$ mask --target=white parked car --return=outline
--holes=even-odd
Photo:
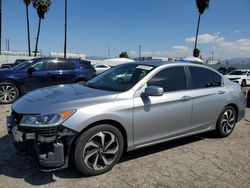
[[[97,64],[92,66],[95,68],[96,72],[97,75],[111,68],[110,66],[101,64]]]
[[[237,69],[239,70],[235,70],[224,76],[230,79],[231,81],[239,83],[242,87],[247,86],[245,85],[250,85],[250,70],[248,69]]]

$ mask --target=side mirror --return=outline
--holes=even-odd
[[[31,74],[36,70],[32,67],[31,67],[27,69],[27,73],[30,74]]]
[[[162,96],[164,92],[163,88],[162,87],[154,86],[147,86],[149,87],[145,88],[145,92],[142,93],[143,98],[144,97],[153,96]]]

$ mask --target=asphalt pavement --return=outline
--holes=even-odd
[[[229,187],[250,188],[250,109],[247,109],[245,118],[238,123],[234,131],[229,137],[222,139],[215,138],[212,134],[203,134],[161,144],[130,152],[124,155],[121,161],[109,172],[103,175],[92,177],[84,177],[73,167],[53,173],[46,173],[40,172],[34,156],[30,156],[26,154],[18,154],[14,148],[12,138],[7,135],[5,127],[5,118],[10,112],[10,105],[0,105],[0,187],[51,187],[92,187],[107,187],[111,188],[134,187],[209,187]]]

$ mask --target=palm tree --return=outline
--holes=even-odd
[[[199,12],[198,22],[196,32],[196,36],[194,49],[193,54],[194,57],[198,57],[199,55],[199,53],[196,53],[200,51],[196,48],[197,46],[197,40],[199,31],[200,21],[201,16],[209,6],[209,0],[196,0],[196,4]]]
[[[45,12],[46,14],[49,9],[51,4],[51,1],[49,0],[32,0],[33,2],[33,7],[37,10],[38,18],[39,16],[39,21],[37,35],[36,40],[35,53],[35,57],[36,57],[38,46],[39,37],[40,33],[41,21],[43,18],[44,20]]]
[[[64,58],[66,58],[67,52],[67,0],[65,0],[65,29],[64,44]]]
[[[26,14],[27,26],[28,40],[28,48],[29,56],[31,56],[31,52],[30,41],[30,35],[29,20],[29,13],[28,8],[31,2],[31,0],[23,0],[24,3],[26,7]]]

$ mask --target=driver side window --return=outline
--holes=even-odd
[[[185,90],[187,89],[186,83],[186,79],[184,67],[169,67],[171,68],[167,68],[159,72],[148,81],[147,85],[150,86],[158,86],[163,88],[164,90],[164,92],[169,92]]]
[[[43,61],[39,62],[38,62],[31,66],[33,68],[34,68],[35,71],[44,71],[45,70],[44,63]]]

